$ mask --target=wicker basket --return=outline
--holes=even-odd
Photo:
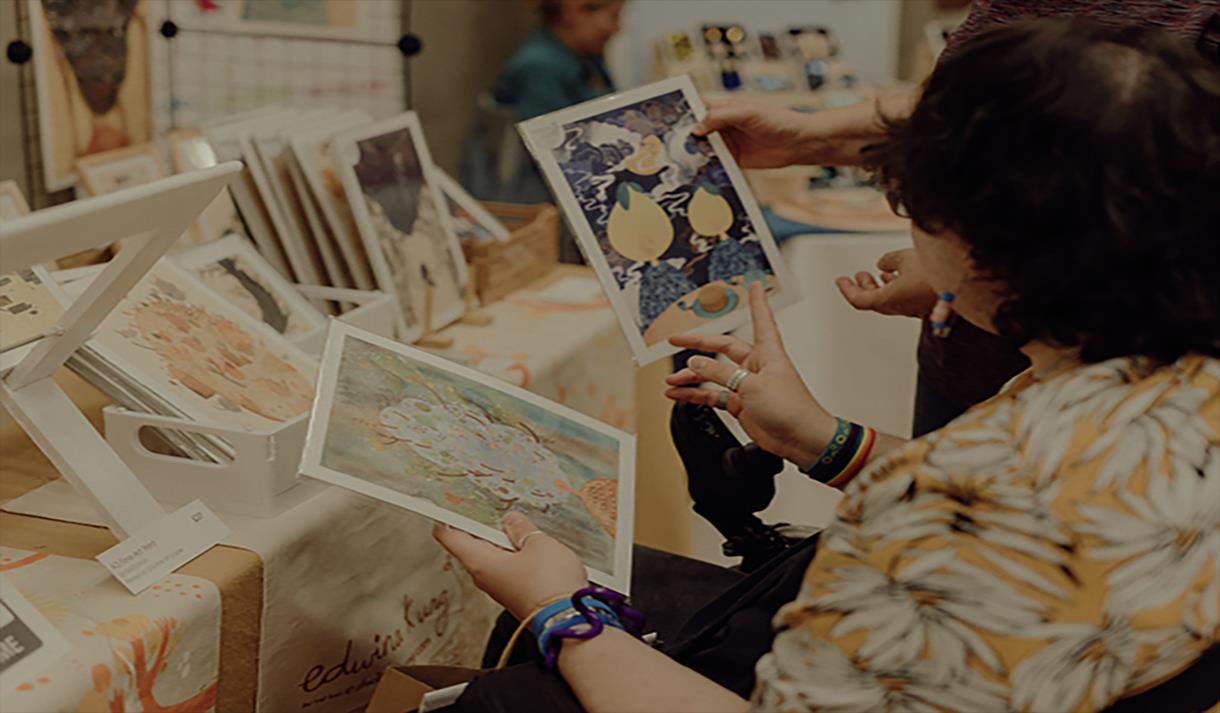
[[[509,241],[463,241],[463,247],[480,302],[487,305],[545,276],[559,263],[560,216],[558,210],[550,204],[522,205],[503,203],[485,203],[485,208],[511,231]]]

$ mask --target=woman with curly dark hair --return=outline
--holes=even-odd
[[[571,638],[554,626],[588,627],[568,597],[587,583],[576,555],[515,514],[504,525],[518,552],[507,552],[454,530],[437,531],[441,543],[470,569],[477,583],[538,633],[565,683],[587,711],[828,710],[1074,711],[1108,709],[1202,710],[1216,703],[1217,641],[1220,637],[1220,148],[1220,75],[1188,45],[1164,33],[1071,21],[1017,24],[986,33],[938,66],[908,118],[892,122],[867,157],[897,208],[912,216],[915,251],[941,300],[935,320],[943,330],[962,320],[1021,342],[1033,368],[938,432],[907,442],[834,417],[817,404],[788,358],[761,290],[751,293],[755,343],[727,336],[689,335],[673,339],[678,346],[722,353],[729,362],[697,357],[669,380],[673,400],[727,408],[759,445],[846,491],[836,519],[815,544],[796,548],[696,614],[686,632],[657,651],[626,634],[626,620],[609,610],[592,616],[605,624],[593,638]],[[778,634],[758,637],[770,616],[747,619],[761,581],[801,566],[804,578],[775,618]],[[531,688],[552,709],[577,707],[556,676]],[[498,681],[514,681],[511,670],[475,680],[463,700],[487,704]],[[750,676],[725,669],[723,659],[734,652],[758,661]]]

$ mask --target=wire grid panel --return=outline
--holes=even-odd
[[[273,104],[301,108],[340,107],[363,110],[378,119],[400,113],[406,106],[403,56],[395,44],[401,30],[401,5],[396,2],[375,2],[368,5],[383,14],[393,13],[381,26],[390,28],[393,37],[389,43],[317,39],[213,30],[195,31],[183,26],[172,40],[157,36],[152,44],[155,127],[158,135],[169,129],[195,126],[209,118]],[[158,4],[163,14],[179,6]]]

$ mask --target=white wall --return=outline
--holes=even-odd
[[[855,66],[861,78],[873,83],[887,83],[895,77],[898,64],[898,47],[901,0],[630,0],[626,5],[623,16],[623,32],[608,51],[608,61],[619,86],[625,88],[644,83],[650,79],[654,41],[668,32],[683,30],[694,32],[705,22],[740,23],[749,31],[778,31],[792,25],[816,24],[829,26],[839,39],[845,60]]]

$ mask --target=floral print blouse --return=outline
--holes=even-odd
[[[780,610],[773,650],[758,663],[754,706],[763,710],[1093,711],[1154,685],[1189,667],[1220,635],[1220,360],[1190,356],[1156,369],[1133,357],[1068,368],[1036,381],[1027,371],[999,394],[933,434],[911,442],[875,463],[847,488],[835,522],[824,533],[797,600]]]

